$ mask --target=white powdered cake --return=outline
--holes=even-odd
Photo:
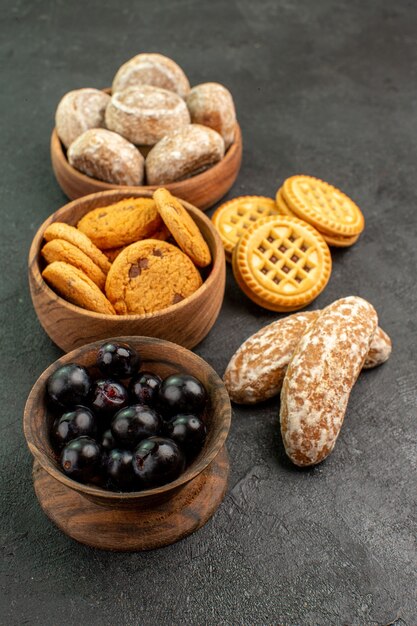
[[[225,150],[223,138],[215,131],[210,128],[196,124],[190,124],[168,134],[155,145],[149,153],[146,160],[146,171],[148,185],[161,185],[185,179],[203,171],[214,165],[223,158]]]
[[[142,185],[144,176],[144,158],[136,147],[116,133],[103,129],[91,129],[79,136],[70,146],[67,154],[70,165],[91,177],[110,183],[122,185]]]
[[[192,88],[190,92],[186,98],[186,102],[190,112],[192,123],[201,124],[210,127],[215,130],[223,137],[226,149],[233,143],[235,134],[236,118],[235,107],[231,93],[221,84],[212,82],[198,85]]]
[[[123,90],[131,86],[150,85],[173,91],[182,97],[186,96],[190,89],[189,81],[183,71],[174,61],[163,55],[156,53],[144,53],[134,57],[121,66],[114,78],[112,88],[113,93]]]
[[[56,111],[55,120],[57,133],[60,139],[66,148],[79,136],[86,131],[92,128],[101,128],[105,126],[104,121],[106,107],[110,101],[110,96],[102,91],[90,87],[71,91],[64,95],[59,103]]]
[[[333,449],[342,425],[351,390],[362,368],[378,323],[376,312],[370,303],[358,297],[348,297],[336,301],[322,311],[316,320],[310,324],[299,342],[290,362],[284,379],[281,394],[281,409],[280,413],[281,431],[286,453],[293,463],[300,466],[314,465],[324,460]]]
[[[267,325],[248,338],[238,349],[232,357],[227,367],[223,378],[231,400],[239,404],[253,404],[262,402],[276,395],[280,392],[287,367],[296,348],[303,334],[310,323],[317,319],[321,311],[310,311],[312,312],[296,313]],[[391,341],[389,337],[379,326],[372,340],[363,368],[369,369],[379,366],[387,360],[391,353]]]
[[[171,131],[190,123],[190,116],[184,100],[176,94],[168,90],[146,85],[136,87],[130,87],[113,95],[106,111],[105,120],[107,128],[118,133],[136,145],[153,145]]]

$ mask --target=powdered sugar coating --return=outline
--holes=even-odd
[[[156,53],[144,53],[135,56],[120,67],[114,78],[112,89],[113,93],[123,90],[130,86],[147,85],[151,85],[175,92],[182,97],[186,96],[190,89],[189,81],[180,66],[171,59],[163,55]]]
[[[316,319],[318,312],[306,312],[304,313],[297,313],[266,326],[247,339],[234,354],[227,367],[223,379],[231,400],[241,404],[252,404],[263,401],[274,396],[280,391],[287,366],[292,355],[303,332],[312,321]]]
[[[297,313],[276,321],[262,328],[246,340],[238,349],[232,357],[226,369],[223,379],[231,400],[239,404],[253,404],[262,402],[278,394],[281,389],[287,366],[307,326],[317,318],[321,311],[316,311]],[[391,351],[391,341],[389,337],[379,326],[372,340],[363,368],[369,369],[379,366],[389,358]]]
[[[133,143],[139,145],[153,145],[171,131],[190,123],[190,115],[184,100],[172,91],[148,85],[125,88],[125,90],[114,93],[106,110],[105,119],[107,128],[118,133]]]
[[[102,129],[92,129],[85,132],[70,145],[67,156],[70,164],[77,169],[91,177],[111,183],[123,185],[142,185],[144,174],[144,158],[136,147],[119,135],[108,130]]]
[[[223,137],[226,149],[233,143],[235,133],[236,119],[235,107],[231,93],[222,84],[210,82],[212,83],[204,83],[193,87],[186,98],[186,102],[190,112],[192,122],[208,126],[215,130]]]
[[[387,361],[391,354],[392,350],[392,343],[390,338],[386,332],[382,328],[378,327],[372,339],[369,350],[363,368],[368,369],[378,366]]]
[[[360,298],[352,296],[338,300],[324,309],[315,321],[308,326],[297,347],[288,366],[281,392],[281,409],[280,413],[281,431],[287,455],[296,465],[303,466],[318,464],[332,451],[341,428],[351,390],[360,372],[369,349],[370,343],[377,327],[377,315],[371,304]]]
[[[225,148],[223,138],[215,131],[210,128],[196,124],[190,124],[168,134],[151,149],[146,160],[146,170],[148,185],[160,185],[185,179],[207,169],[223,159]]]
[[[55,116],[56,129],[59,137],[66,148],[78,137],[86,131],[92,128],[99,128],[104,127],[104,119],[106,107],[110,101],[110,96],[102,91],[90,87],[71,91],[64,95],[58,105]]]

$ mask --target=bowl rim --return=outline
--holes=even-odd
[[[143,314],[131,314],[111,315],[88,310],[71,303],[63,298],[49,286],[42,276],[39,264],[44,231],[52,223],[65,220],[54,219],[58,213],[71,210],[74,206],[87,202],[91,199],[99,197],[107,198],[115,195],[129,197],[152,197],[152,191],[143,189],[142,191],[137,189],[130,191],[126,188],[123,189],[111,189],[86,195],[65,204],[49,216],[38,228],[32,240],[29,251],[28,270],[37,287],[45,290],[51,300],[58,300],[61,305],[80,315],[108,321],[137,321],[158,318],[165,314],[170,314],[186,306],[201,295],[202,290],[208,289],[216,280],[216,276],[222,265],[222,252],[224,256],[223,246],[219,235],[213,224],[206,214],[187,201],[177,198],[186,209],[203,221],[210,231],[214,239],[214,251],[210,273],[197,290],[185,299],[161,310]]]
[[[171,182],[164,185],[122,185],[115,183],[109,183],[87,175],[79,171],[69,164],[66,154],[66,150],[57,133],[56,127],[52,129],[50,144],[51,153],[59,165],[64,169],[66,173],[74,179],[78,179],[80,183],[103,186],[103,190],[145,190],[153,191],[160,187],[166,186],[175,196],[175,191],[179,188],[183,188],[188,181],[194,185],[203,185],[210,178],[219,174],[221,170],[231,162],[242,148],[242,135],[239,123],[236,120],[235,129],[235,137],[233,142],[227,149],[222,159],[217,163],[206,170],[187,179]]]
[[[196,470],[194,460],[176,480],[156,488],[130,492],[117,492],[78,482],[68,477],[33,443],[31,418],[34,404],[40,400],[40,396],[44,393],[46,380],[58,366],[65,364],[77,359],[80,353],[97,348],[103,344],[102,340],[83,345],[65,354],[50,364],[38,377],[29,394],[24,408],[23,419],[23,429],[26,442],[31,453],[34,458],[48,474],[66,486],[82,494],[114,501],[132,501],[150,498],[176,490],[194,479],[210,465],[224,446],[230,429],[232,412],[230,399],[223,381],[217,373],[203,358],[191,351],[177,344],[166,340],[142,336],[118,336],[104,340],[111,341],[138,342],[144,344],[155,344],[163,347],[169,344],[170,348],[187,354],[187,358],[191,358],[208,372],[214,379],[216,383],[216,394],[220,394],[220,398],[224,403],[225,409],[223,413],[222,432],[203,461],[199,463]],[[43,397],[40,402],[45,406]]]

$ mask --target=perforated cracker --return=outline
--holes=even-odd
[[[364,228],[364,218],[358,206],[345,194],[331,185],[319,179],[310,176],[298,175],[288,178],[283,185],[283,198],[290,209],[300,218],[309,222],[324,234],[333,235],[352,236],[360,234]]]
[[[216,210],[212,217],[212,221],[219,233],[225,250],[226,256],[229,260],[239,239],[246,230],[254,223],[261,218],[278,214],[278,209],[273,199],[261,196],[243,196],[234,199],[223,204]]]
[[[296,217],[279,216],[260,219],[249,228],[241,238],[233,254],[233,268],[236,280],[248,297],[265,308],[277,311],[289,311],[303,308],[319,295],[329,280],[332,266],[330,252],[326,243],[316,229]]]

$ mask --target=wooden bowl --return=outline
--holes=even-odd
[[[231,418],[230,402],[223,382],[212,368],[197,355],[173,343],[145,337],[121,337],[113,339],[127,342],[137,349],[142,359],[142,368],[165,377],[174,373],[188,373],[199,378],[207,390],[208,402],[204,417],[208,434],[202,451],[178,479],[161,487],[135,492],[114,492],[95,486],[78,483],[65,475],[60,469],[57,456],[50,443],[49,434],[54,417],[47,407],[45,400],[45,382],[56,368],[67,363],[74,362],[89,367],[93,375],[98,375],[95,365],[96,353],[101,342],[86,345],[71,352],[56,361],[41,374],[31,391],[24,410],[24,432],[28,446],[34,458],[33,476],[35,492],[44,511],[59,528],[76,540],[94,547],[118,550],[141,550],[155,548],[175,542],[201,527],[217,509],[226,491],[229,465],[225,445]]]
[[[242,139],[240,127],[236,123],[235,141],[229,148],[221,161],[202,173],[182,181],[164,185],[172,194],[189,202],[204,211],[212,206],[227,193],[235,181],[241,166],[242,152]],[[71,199],[76,199],[85,195],[107,190],[115,189],[129,193],[141,193],[155,190],[159,186],[126,186],[108,183],[88,176],[73,168],[68,162],[65,149],[54,128],[52,133],[50,146],[52,165],[58,183],[65,194]]]
[[[59,296],[46,284],[41,274],[43,263],[40,254],[45,229],[53,222],[60,221],[75,225],[89,211],[95,208],[108,205],[127,197],[151,197],[152,191],[120,191],[112,190],[83,197],[64,206],[47,219],[38,230],[33,240],[29,254],[29,282],[33,305],[42,326],[51,339],[66,352],[89,342],[113,336],[128,335],[142,335],[163,338],[191,349],[207,335],[218,316],[223,300],[225,284],[225,259],[222,243],[211,221],[200,211],[188,203],[183,203],[199,227],[211,251],[213,262],[202,285],[194,294],[182,301],[155,313],[140,315],[109,315],[92,312],[71,304]]]

